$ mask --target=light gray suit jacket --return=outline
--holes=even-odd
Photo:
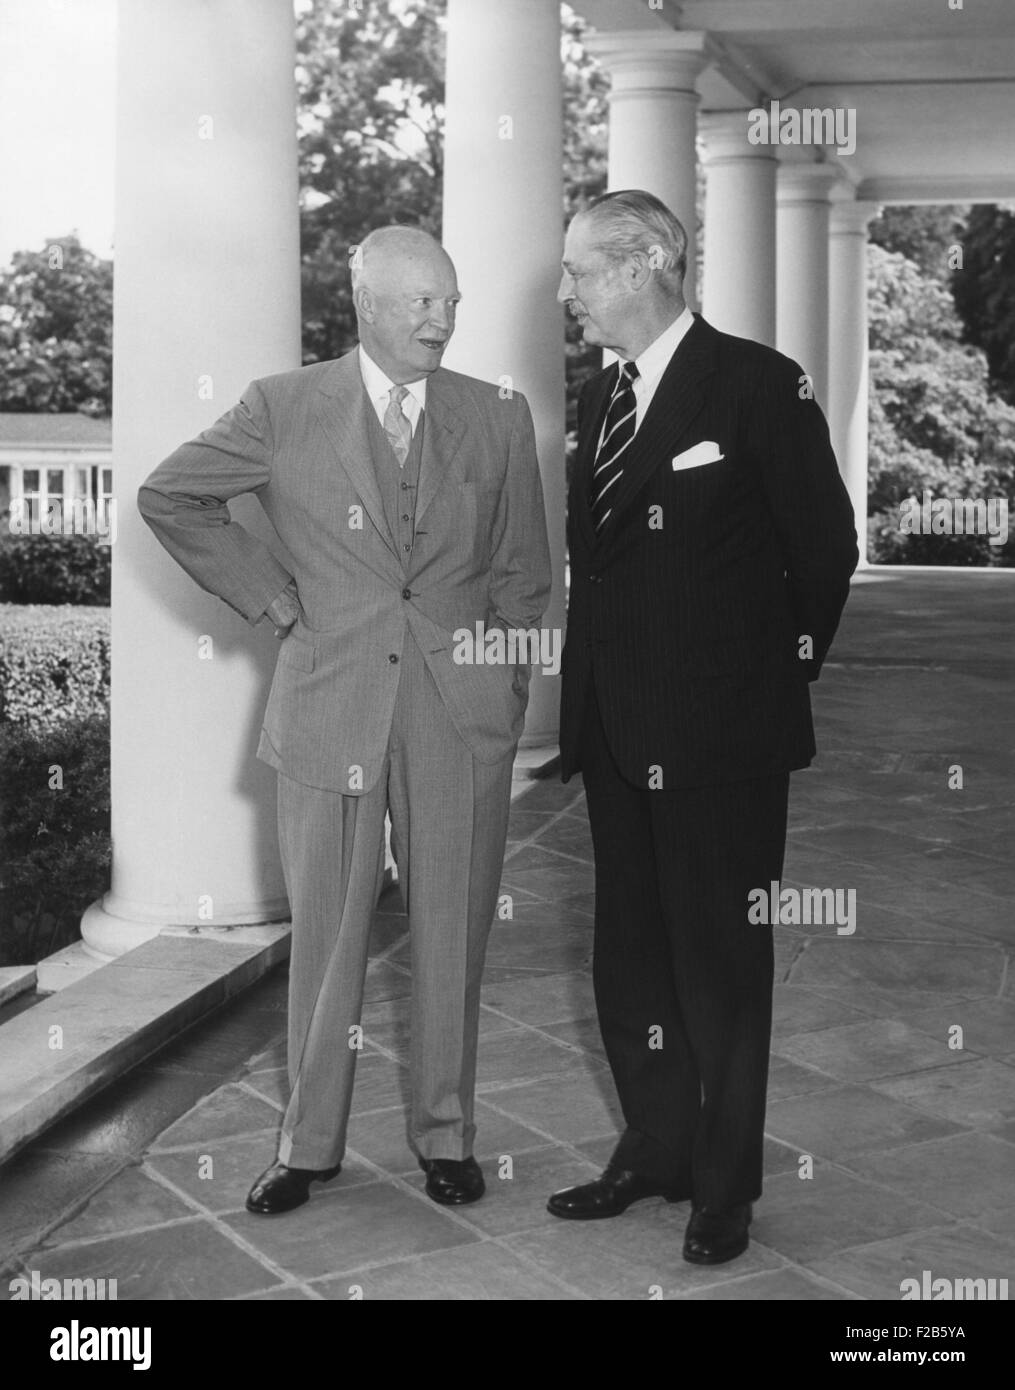
[[[419,645],[451,719],[477,760],[493,763],[511,752],[523,728],[529,673],[526,667],[456,664],[452,632],[480,623],[518,629],[537,625],[550,595],[550,565],[543,500],[530,410],[521,394],[504,400],[495,386],[441,368],[428,378],[414,546],[406,565],[389,530],[366,434],[368,403],[355,350],[340,359],[254,381],[235,408],[160,464],[138,491],[139,510],[162,544],[202,588],[216,594],[253,624],[293,577],[305,615],[281,645],[257,755],[299,783],[355,795],[372,789],[385,755],[399,677],[399,657],[408,631]],[[230,518],[227,499],[253,491],[296,565],[291,575],[264,543]]]

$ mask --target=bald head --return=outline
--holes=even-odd
[[[393,226],[374,230],[353,250],[350,264],[354,302],[362,346],[394,383],[403,384],[423,378],[436,370],[454,329],[456,307],[459,297],[454,264],[436,239],[421,229]]]
[[[351,248],[350,268],[354,292],[361,284],[385,287],[395,280],[428,267],[453,267],[447,253],[434,237],[421,229],[401,226],[389,226],[373,230],[358,245]]]

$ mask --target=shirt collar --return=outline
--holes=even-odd
[[[639,376],[647,388],[651,389],[661,377],[680,342],[693,325],[694,319],[692,312],[686,305],[681,313],[635,360]]]
[[[369,355],[361,344],[358,349],[361,375],[364,385],[372,401],[383,399],[386,405],[394,385],[390,379]],[[406,389],[416,402],[421,410],[425,409],[426,387],[428,380],[424,377],[414,382],[406,383]]]

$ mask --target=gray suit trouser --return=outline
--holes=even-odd
[[[282,1125],[278,1160],[292,1167],[322,1169],[336,1165],[344,1154],[356,1063],[355,1029],[360,1023],[371,921],[382,873],[385,811],[390,812],[393,848],[410,925],[411,957],[410,1143],[423,1158],[461,1159],[472,1154],[474,1093],[481,977],[487,941],[496,906],[506,838],[513,760],[510,754],[493,765],[478,762],[455,729],[411,633],[407,632],[401,655],[401,673],[386,757],[378,782],[359,797],[305,786],[279,774],[278,816],[281,852],[292,917],[287,1061],[292,1094]]]

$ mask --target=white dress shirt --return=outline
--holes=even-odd
[[[395,385],[360,345],[358,350],[362,380],[379,421],[383,427],[384,417],[390,403],[390,394]],[[406,384],[407,393],[400,404],[414,434],[420,416],[425,408],[427,378],[423,377],[416,381]]]
[[[686,305],[681,313],[634,361],[639,373],[632,385],[636,401],[635,432],[639,429],[644,419],[660,381],[677,347],[694,323],[693,312]],[[604,418],[597,447],[601,448],[606,423]],[[623,365],[624,359],[620,359],[617,366]]]
[[[634,360],[639,374],[633,384],[636,403],[636,430],[641,426],[660,381],[677,347],[694,323],[693,313],[686,305],[681,314]]]

